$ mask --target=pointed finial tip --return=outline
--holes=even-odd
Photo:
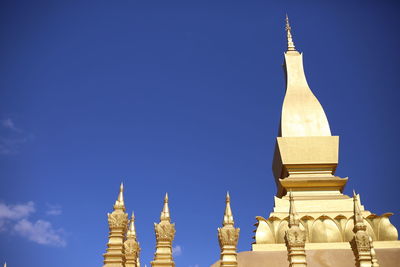
[[[132,211],[131,218],[131,220],[134,220],[135,218],[134,211]]]
[[[167,202],[168,202],[168,193],[166,193],[165,196],[164,201]]]
[[[354,189],[353,190],[353,197],[357,196],[357,195]]]
[[[291,27],[289,22],[289,18],[287,14],[286,15],[286,24],[285,29],[287,33],[288,50],[289,51],[296,51],[292,36],[291,31]]]
[[[123,186],[124,188],[123,183],[124,182],[121,182],[120,187],[120,191],[123,191]]]

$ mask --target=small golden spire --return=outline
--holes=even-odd
[[[129,228],[127,232],[127,237],[136,237],[135,222],[135,218],[133,210],[132,213],[130,221]]]
[[[286,27],[285,27],[287,34],[288,49],[286,50],[291,51],[296,51],[294,43],[292,38],[291,29],[289,22],[289,19],[287,13],[286,15]]]
[[[366,226],[364,223],[363,217],[360,209],[358,196],[354,190],[353,189],[353,193],[354,211],[354,227],[353,231],[356,232],[359,230],[363,230],[364,231],[366,230]]]
[[[228,225],[234,225],[234,221],[233,216],[231,209],[230,202],[230,197],[229,192],[227,192],[226,199],[226,207],[224,216],[223,221],[223,226]]]
[[[163,221],[170,221],[170,215],[168,203],[168,193],[166,193],[164,200],[164,204],[163,209],[161,213],[160,220]]]
[[[289,227],[295,226],[299,226],[299,221],[297,213],[295,209],[294,200],[293,195],[292,197],[292,193],[290,190],[289,195],[289,199],[290,203],[289,210]]]
[[[124,199],[123,194],[124,189],[123,187],[123,183],[121,183],[118,197],[115,203],[114,208],[117,209],[123,209],[125,211]]]

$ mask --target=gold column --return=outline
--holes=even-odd
[[[134,222],[135,218],[133,212],[132,213],[129,228],[127,233],[126,240],[124,243],[125,261],[125,267],[138,267],[138,261],[139,257],[140,249],[139,243],[137,241],[136,232]]]
[[[124,267],[124,239],[127,227],[128,221],[128,215],[125,211],[125,208],[123,194],[123,185],[121,182],[120,190],[117,201],[115,203],[114,207],[114,211],[110,214],[108,214],[109,231],[109,240],[107,244],[107,251],[104,255],[104,267]]]
[[[220,267],[234,267],[238,266],[237,259],[237,246],[239,235],[240,229],[234,227],[234,221],[233,216],[230,205],[230,197],[228,192],[226,198],[226,207],[223,220],[223,227],[218,229],[218,235],[219,243],[221,251],[220,260]]]
[[[171,224],[170,220],[170,216],[168,204],[168,194],[165,194],[164,205],[160,218],[160,223],[156,224],[155,222],[154,224],[156,239],[156,250],[155,254],[154,259],[150,264],[154,267],[174,267],[175,265],[172,255],[172,243],[176,232],[175,228],[175,224]]]
[[[285,233],[285,241],[288,252],[289,267],[303,267],[307,266],[306,259],[305,247],[306,235],[306,231],[299,228],[300,224],[297,213],[296,213],[292,194],[290,191],[289,197],[290,201],[289,216],[289,229]]]
[[[356,260],[356,267],[372,267],[371,246],[370,237],[366,231],[367,227],[362,216],[358,201],[358,197],[354,191],[353,195],[354,207],[354,229],[353,227],[354,236],[350,243],[354,253]]]

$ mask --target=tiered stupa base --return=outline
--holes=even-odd
[[[300,228],[306,230],[307,234],[306,246],[310,248],[320,248],[336,247],[345,248],[349,247],[349,242],[354,236],[353,229],[354,225],[353,212],[353,199],[337,190],[325,190],[317,191],[295,190],[292,186],[291,190],[296,204],[297,213],[300,219]],[[255,241],[252,246],[252,251],[267,251],[286,250],[284,238],[285,232],[288,228],[289,204],[289,198],[287,195],[280,198],[275,196],[275,204],[274,209],[267,220],[260,216],[256,217],[257,221],[255,235]],[[398,234],[397,229],[391,224],[389,217],[393,214],[387,213],[379,216],[368,211],[359,202],[361,211],[367,226],[367,232],[372,238],[378,249],[381,243],[375,241],[385,241],[381,246],[399,248]],[[285,179],[280,181],[285,187],[290,182]],[[346,179],[335,177],[337,181]]]

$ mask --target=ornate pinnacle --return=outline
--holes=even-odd
[[[226,199],[226,207],[224,215],[223,223],[223,227],[218,229],[218,238],[221,251],[220,256],[221,267],[238,267],[237,258],[237,244],[239,236],[240,229],[234,227],[234,222],[232,213],[230,205],[230,199],[229,192],[227,192]]]
[[[123,183],[121,183],[119,193],[118,198],[115,203],[114,208],[115,209],[123,209],[121,210],[125,211],[125,209],[123,193],[124,188],[123,187]]]
[[[135,218],[134,213],[133,211],[131,217],[130,221],[129,228],[127,232],[127,237],[131,237],[136,238],[136,233],[135,226],[134,222],[135,224]]]
[[[164,200],[164,204],[163,209],[161,213],[160,220],[163,221],[170,221],[170,215],[168,203],[168,193],[166,193]]]
[[[354,211],[354,227],[353,231],[356,232],[360,230],[366,231],[366,226],[364,223],[363,217],[360,209],[358,197],[354,190],[353,189],[353,193]]]
[[[286,15],[286,25],[285,29],[287,33],[288,51],[296,51],[294,43],[292,38],[291,29],[289,22],[289,19],[287,13]]]
[[[226,206],[223,221],[223,226],[230,225],[234,226],[234,222],[233,215],[231,210],[230,201],[230,197],[229,192],[227,192],[226,199]]]
[[[294,203],[294,199],[292,195],[292,193],[290,190],[289,195],[290,204],[289,209],[289,227],[295,226],[299,226],[299,221],[297,213],[295,209]]]

